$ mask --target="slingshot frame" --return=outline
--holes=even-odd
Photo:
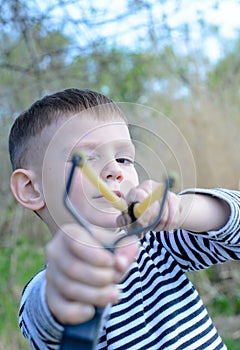
[[[103,247],[113,253],[114,253],[117,244],[128,236],[136,236],[141,237],[142,233],[147,232],[154,229],[160,221],[161,219],[169,188],[172,187],[174,180],[170,177],[166,179],[163,187],[156,190],[145,200],[141,203],[133,203],[129,207],[122,200],[120,206],[115,195],[111,190],[107,188],[106,184],[101,182],[99,187],[99,181],[101,181],[95,174],[91,168],[86,165],[84,153],[78,152],[72,156],[72,165],[65,189],[64,198],[64,204],[68,210],[79,224],[92,236],[97,239],[91,229],[89,222],[84,218],[82,216],[70,200],[69,196],[75,171],[77,167],[80,167],[83,172],[94,184],[100,191],[114,206],[123,211],[124,215],[128,216],[131,222],[135,221],[155,200],[162,198],[160,209],[157,218],[150,224],[144,227],[137,224],[130,230],[126,231],[126,234],[117,238],[111,247],[104,246],[101,242],[98,241]],[[94,350],[96,346],[105,308],[96,308],[95,316],[90,320],[82,324],[74,325],[65,325],[60,350],[75,350],[79,349],[84,350]]]

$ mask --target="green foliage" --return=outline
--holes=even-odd
[[[225,341],[224,342],[227,347],[228,350],[239,350],[239,339],[237,340],[227,338],[223,340]]]
[[[228,316],[232,314],[233,312],[231,303],[227,295],[223,295],[221,294],[214,297],[211,304],[211,308],[213,311],[213,316],[221,314]]]
[[[16,242],[12,242],[7,246],[0,248],[0,298],[1,302],[0,305],[0,337],[2,346],[6,349],[14,348],[17,349],[26,349],[26,343],[20,333],[18,325],[18,315],[19,303],[22,291],[25,285],[35,273],[44,267],[45,260],[44,255],[44,249],[35,242],[24,236],[19,236]]]
[[[240,284],[237,284],[236,288],[236,292],[235,305],[235,312],[236,314],[240,314]]]

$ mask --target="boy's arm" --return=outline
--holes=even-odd
[[[165,234],[157,233],[157,240],[168,250],[184,271],[203,269],[215,264],[222,263],[229,260],[240,260],[240,233],[239,229],[240,225],[240,191],[229,190],[219,188],[217,189],[195,189],[188,192],[197,193],[196,199],[198,194],[219,199],[220,203],[224,202],[228,205],[230,210],[227,222],[218,228],[211,230],[199,232],[193,231],[181,229],[177,229],[171,232],[165,232]],[[199,212],[199,219],[200,221],[204,219]]]
[[[47,305],[45,295],[45,286],[46,282],[45,278],[46,270],[43,270],[33,277],[24,289],[21,301],[19,315],[19,325],[22,333],[28,340],[31,345],[32,349],[51,350],[59,348],[59,344],[62,336],[63,328],[53,317],[50,312]]]
[[[169,191],[167,198],[161,220],[155,230],[159,231],[163,230],[168,231],[176,229],[183,229],[194,232],[206,232],[220,229],[226,224],[230,216],[231,208],[231,200],[227,201],[224,195],[221,195],[221,190],[215,189],[195,189],[182,192],[179,196]],[[145,181],[136,188],[131,190],[127,198],[128,203],[139,201],[137,202],[141,202],[157,188],[158,184],[152,181]],[[138,220],[141,225],[145,226],[154,221],[154,220],[158,214],[161,202],[156,201],[148,208]],[[119,223],[121,223],[121,216],[119,219]]]
[[[198,232],[217,231],[225,225],[229,219],[230,215],[230,207],[228,203],[222,199],[214,196],[208,192],[204,194],[199,191],[199,193],[186,193],[179,196],[178,222],[173,229],[181,228],[187,230],[187,231]]]

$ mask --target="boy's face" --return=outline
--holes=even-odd
[[[69,215],[63,205],[63,196],[67,179],[72,165],[71,161],[71,157],[74,151],[81,150],[86,154],[87,161],[87,165],[92,168],[95,172],[108,186],[113,191],[120,197],[125,198],[130,189],[138,185],[138,176],[134,164],[135,150],[126,123],[120,118],[101,121],[95,119],[85,112],[85,114],[61,123],[60,127],[51,139],[49,146],[46,152],[43,167],[43,187],[46,204],[52,217],[59,226],[64,223],[69,222]],[[76,168],[72,184],[70,195],[70,199],[83,217],[91,223],[98,226],[110,228],[116,228],[116,219],[120,214],[119,210],[115,209],[101,194],[98,189],[92,184],[82,172],[80,168]],[[52,134],[52,129],[56,129],[56,124],[45,130],[47,140]]]

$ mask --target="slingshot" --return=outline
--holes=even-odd
[[[137,220],[151,204],[162,197],[161,205],[158,215],[154,221],[145,227],[141,226],[136,223],[133,228],[126,232],[126,234],[117,238],[111,246],[105,246],[100,242],[103,247],[113,253],[118,243],[126,237],[135,235],[141,237],[142,233],[154,229],[160,221],[166,200],[168,190],[173,184],[174,180],[172,177],[168,177],[163,185],[161,185],[141,203],[136,202],[128,206],[125,200],[119,197],[107,187],[106,183],[99,178],[90,167],[87,166],[85,156],[83,152],[76,152],[72,158],[72,165],[66,186],[66,190],[64,194],[64,204],[75,219],[90,235],[97,239],[92,231],[89,223],[86,219],[82,217],[69,198],[72,182],[76,168],[80,167],[82,171],[101,193],[114,207],[122,212],[127,222],[131,223]],[[65,326],[60,349],[63,350],[94,350],[97,342],[104,311],[106,309],[96,308],[95,316],[89,321],[82,324]]]

